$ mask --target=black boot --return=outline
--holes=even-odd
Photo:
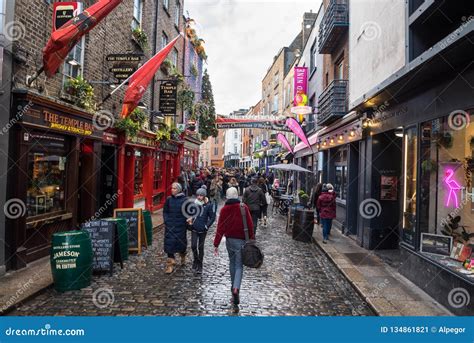
[[[197,271],[196,269],[197,274],[202,274],[203,269],[203,265],[202,261],[198,261],[197,266]]]
[[[199,261],[196,259],[194,259],[192,269],[194,272],[197,272],[198,268]]]
[[[235,288],[232,290],[233,300],[233,304],[234,306],[238,306],[240,304],[239,289]]]

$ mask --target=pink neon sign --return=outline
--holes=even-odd
[[[450,203],[454,202],[455,208],[457,208],[459,204],[458,197],[456,191],[458,191],[462,189],[458,183],[453,179],[454,174],[454,170],[452,169],[447,169],[445,173],[445,177],[444,181],[449,191],[446,203],[446,207],[450,207]]]

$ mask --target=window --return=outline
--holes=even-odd
[[[176,68],[178,65],[178,51],[175,47],[173,50],[172,57],[172,62]]]
[[[157,152],[155,153],[154,168],[154,172],[153,189],[155,190],[159,190],[161,189],[163,185],[162,180],[162,175],[163,173],[162,168],[162,164],[161,153]]]
[[[342,58],[336,63],[335,68],[335,74],[334,79],[337,80],[343,80],[344,78],[344,59]]]
[[[47,134],[35,134],[30,134],[31,142],[31,147],[28,154],[28,176],[27,203],[28,217],[33,217],[39,215],[61,211],[65,209],[65,195],[66,173],[67,151],[65,138],[58,136]]]
[[[274,113],[278,112],[278,106],[279,108],[278,103],[279,99],[278,98],[278,94],[275,94],[273,98],[273,104],[272,113]]]
[[[6,2],[4,0],[0,0],[0,34],[3,35],[4,33],[5,17],[6,13],[5,6]]]
[[[316,68],[316,61],[318,53],[317,45],[316,44],[316,39],[312,47],[311,48],[310,65],[310,73],[312,73]]]
[[[134,194],[135,196],[139,196],[143,195],[143,160],[142,155],[140,151],[135,151],[135,169],[134,190]]]
[[[416,217],[417,209],[416,191],[417,175],[417,163],[418,157],[417,148],[418,144],[417,127],[411,127],[405,131],[403,144],[404,148],[404,159],[403,163],[404,167],[403,194],[404,194],[403,201],[402,235],[402,240],[414,247],[415,241]]]
[[[64,70],[63,72],[65,77],[64,82],[66,81],[67,77],[72,78],[76,78],[82,75],[82,71],[84,62],[84,53],[85,37],[83,37],[75,46],[71,51],[66,59],[66,61],[64,64]]]
[[[166,33],[163,32],[162,34],[161,49],[165,48],[168,43],[168,35],[167,37]]]
[[[163,7],[167,10],[169,10],[169,0],[163,0]]]
[[[132,29],[134,29],[141,28],[142,22],[143,4],[143,0],[134,0],[134,8],[132,25]]]
[[[179,2],[176,3],[175,21],[175,25],[178,27],[179,27],[181,12],[181,7]]]
[[[237,154],[238,154],[238,148],[237,144],[234,144],[234,153]]]
[[[274,85],[278,84],[279,82],[279,73],[277,73],[279,72],[275,73],[274,78]]]
[[[219,152],[218,148],[216,146],[214,149],[214,155],[217,156]]]
[[[238,139],[238,132],[236,131],[234,131],[234,139]]]
[[[214,140],[214,144],[218,144],[219,142],[219,141],[218,137],[215,137]]]
[[[343,200],[347,199],[348,178],[347,157],[347,148],[348,147],[344,146],[336,151],[335,160],[335,176],[334,189],[337,195],[338,199]]]

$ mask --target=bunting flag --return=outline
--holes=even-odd
[[[121,116],[124,118],[131,114],[138,105],[151,81],[165,59],[170,52],[181,35],[179,35],[136,71],[129,79],[129,86],[125,94]]]
[[[308,147],[312,149],[304,131],[296,119],[292,118],[288,118],[286,122],[287,127],[291,129],[291,131],[297,135]]]
[[[285,135],[284,135],[281,133],[280,132],[277,136],[278,141],[280,141],[285,147],[289,152],[293,153],[293,150]]]
[[[91,30],[113,10],[124,0],[99,0],[99,1],[74,18],[70,20],[59,29],[52,34],[47,44],[43,50],[43,67],[45,74],[49,77],[53,77],[57,71],[59,67],[65,60],[70,52],[83,36]]]

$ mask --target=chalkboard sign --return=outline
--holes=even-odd
[[[128,228],[129,250],[130,251],[141,253],[142,244],[143,245],[147,246],[146,239],[145,229],[143,223],[143,218],[142,209],[118,209],[114,210],[114,218],[124,218],[127,222]]]
[[[93,258],[93,271],[98,272],[102,272],[107,271],[111,273],[113,272],[114,255],[114,251],[116,244],[116,223],[103,220],[97,220],[85,223],[81,226],[83,230],[89,233],[92,242]]]

